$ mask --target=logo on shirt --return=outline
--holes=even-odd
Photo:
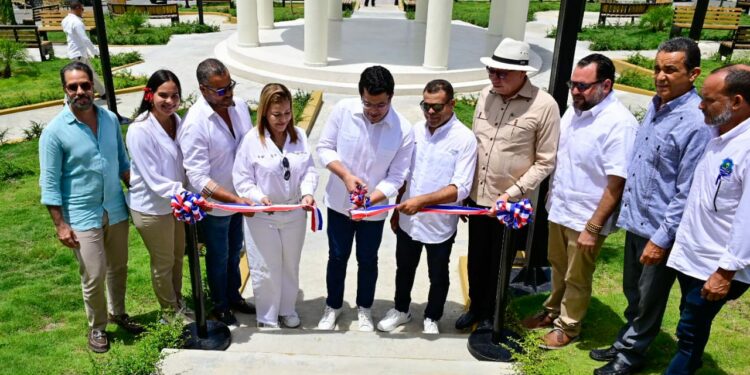
[[[727,158],[722,161],[722,162],[719,168],[719,175],[718,175],[716,180],[716,184],[719,184],[722,179],[726,180],[730,177],[733,171],[734,164],[732,159],[731,158]]]

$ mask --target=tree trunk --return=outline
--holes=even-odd
[[[3,78],[10,78],[11,76],[11,68],[10,64],[6,64],[3,71]]]

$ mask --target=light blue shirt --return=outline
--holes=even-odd
[[[621,211],[617,225],[639,236],[649,239],[659,247],[668,248],[672,246],[690,188],[694,171],[707,143],[711,138],[710,128],[704,123],[704,116],[698,107],[702,99],[694,89],[667,103],[659,109],[660,97],[654,96],[636,136],[635,147],[628,169],[628,174],[622,200]]]
[[[42,133],[39,144],[41,203],[50,206],[61,206],[65,221],[76,231],[84,231],[103,227],[103,213],[107,211],[109,224],[115,224],[128,219],[128,213],[120,181],[121,174],[129,169],[129,163],[117,116],[108,110],[96,106],[98,127],[96,136],[87,125],[77,120],[67,105],[49,124]]]

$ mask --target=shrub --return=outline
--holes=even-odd
[[[0,159],[0,182],[4,183],[21,177],[32,173],[30,170],[20,167],[14,164],[11,160],[5,159]]]
[[[629,86],[654,91],[656,90],[653,78],[651,75],[644,75],[632,70],[627,70],[622,72],[616,80],[616,83],[618,83]]]
[[[626,60],[628,62],[635,65],[649,69],[653,69],[653,60],[646,57],[640,54],[640,52],[636,52],[636,53],[628,56]]]
[[[31,121],[31,127],[23,130],[25,136],[25,140],[29,141],[34,139],[38,139],[41,135],[46,123],[43,122]]]
[[[311,97],[311,93],[298,89],[293,95],[293,101],[292,103],[295,123],[300,121],[302,117],[302,114],[305,108]]]
[[[24,44],[9,40],[2,39],[4,40],[0,40],[0,63],[3,67],[2,78],[10,78],[12,73],[12,67],[26,64],[31,60],[27,52]]]
[[[657,32],[663,31],[672,24],[673,10],[672,6],[652,6],[646,13],[641,16],[639,23],[640,27],[649,28],[652,32]]]

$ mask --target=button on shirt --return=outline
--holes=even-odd
[[[110,226],[128,219],[128,212],[119,178],[130,167],[117,116],[108,110],[94,106],[97,116],[97,135],[93,133],[88,125],[78,121],[67,105],[43,131],[39,144],[41,203],[50,206],[61,206],[64,219],[75,231],[84,231],[103,227],[103,213],[107,212]]]
[[[130,187],[126,197],[130,208],[141,213],[152,215],[163,215],[170,214],[172,210],[170,203],[171,197],[185,191],[184,185],[186,180],[183,164],[182,154],[178,142],[170,137],[152,113],[148,112],[128,127],[126,142],[131,158],[131,168]],[[178,115],[174,114],[178,135],[180,130],[180,119]]]
[[[695,168],[707,142],[711,137],[708,126],[704,125],[702,112],[698,109],[701,99],[694,89],[687,93],[666,103],[659,110],[660,98],[655,96],[649,106],[647,112],[637,133],[633,155],[629,164],[627,180],[624,189],[618,226],[639,236],[650,239],[656,245],[663,248],[671,248],[681,218]]]
[[[481,91],[476,107],[472,127],[478,142],[476,171],[470,196],[478,205],[487,207],[492,206],[500,195],[506,192],[514,199],[531,196],[531,192],[551,173],[554,167],[558,141],[560,116],[557,104],[551,96],[532,85],[528,79],[516,95],[506,101],[498,94],[493,93],[491,84]]]
[[[334,161],[339,161],[353,174],[363,180],[371,194],[377,189],[390,199],[395,196],[407,177],[413,150],[414,136],[409,122],[391,107],[384,119],[377,123],[372,123],[365,117],[360,98],[343,99],[335,105],[318,142],[317,149],[320,160],[324,166]],[[328,207],[341,214],[348,215],[348,211],[352,206],[349,199],[349,194],[342,180],[333,174],[326,185],[325,203]],[[384,220],[388,214],[386,213],[364,219],[371,221]]]
[[[737,272],[733,279],[745,283],[750,283],[750,206],[750,137],[750,118],[723,135],[714,137],[706,146],[704,155],[697,166],[685,209],[667,265],[683,273],[698,279],[705,280],[719,268]],[[730,174],[720,177],[720,168],[731,160]]]
[[[178,137],[183,156],[183,163],[189,182],[189,190],[199,194],[211,180],[235,195],[232,173],[236,151],[241,142],[243,137],[253,126],[247,104],[241,99],[235,96],[234,101],[235,105],[228,109],[233,128],[234,134],[230,131],[228,126],[202,96],[190,109],[185,117],[181,132]],[[228,216],[234,213],[222,210],[215,209],[207,213],[216,216]],[[218,202],[212,199],[208,200],[212,202]]]
[[[472,132],[454,116],[447,123],[438,128],[431,134],[425,122],[418,123],[414,129],[415,147],[406,189],[401,201],[420,195],[432,193],[450,185],[457,187],[457,200],[448,205],[457,205],[467,197],[470,191],[476,162],[476,139]],[[456,231],[459,216],[418,213],[414,215],[399,214],[399,225],[413,240],[428,244],[437,244],[448,240]]]
[[[560,124],[560,137],[554,174],[551,183],[550,195],[547,207],[550,221],[581,232],[597,208],[608,183],[607,176],[615,176],[626,178],[628,161],[631,154],[638,122],[630,112],[611,92],[604,100],[589,110],[581,112],[571,107],[565,113]],[[610,218],[604,225],[601,234],[606,235],[611,232],[614,219]]]
[[[298,138],[296,143],[291,143],[291,138],[287,135],[283,150],[280,150],[272,140],[269,132],[265,131],[265,144],[261,143],[258,128],[254,128],[245,137],[237,153],[233,171],[233,179],[235,188],[240,196],[247,197],[256,202],[267,196],[275,204],[298,204],[304,195],[313,195],[318,183],[318,177],[308,144],[307,138],[303,130],[299,128],[295,128]],[[283,179],[286,170],[281,162],[285,156],[289,163],[289,180]]]
[[[70,12],[61,22],[61,25],[66,35],[68,48],[68,57],[72,59],[80,57],[90,57],[98,54],[98,48],[91,42],[86,33],[85,26],[81,18]]]

